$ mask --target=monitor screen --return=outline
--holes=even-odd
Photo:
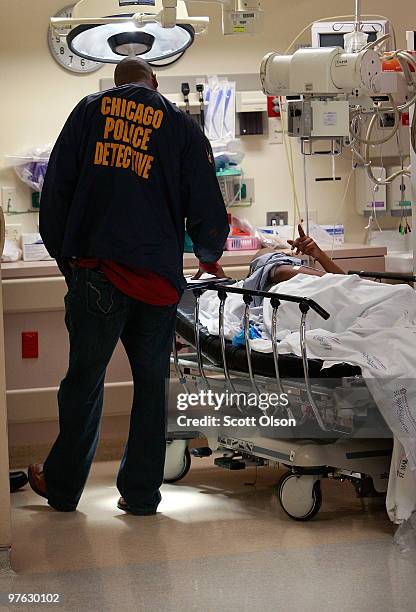
[[[344,48],[344,33],[339,33],[333,32],[335,33],[319,33],[319,39],[320,43],[319,44],[320,47],[334,47],[338,46],[339,47]],[[373,32],[366,32],[368,35],[368,42],[372,42],[376,40],[377,36],[377,32],[371,31]]]

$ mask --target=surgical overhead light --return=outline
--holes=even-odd
[[[191,25],[182,25],[169,29],[163,28],[159,23],[148,23],[142,27],[137,28],[134,23],[96,25],[98,26],[79,25],[67,35],[67,42],[69,47],[75,54],[88,59],[108,63],[117,63],[125,57],[132,56],[139,56],[151,63],[163,61],[167,64],[179,59],[193,42],[195,33]]]
[[[180,58],[194,41],[195,35],[205,32],[209,24],[209,17],[189,17],[185,2],[181,0],[81,0],[74,6],[72,18],[51,18],[51,25],[59,32],[59,28],[70,28],[67,38],[68,45],[73,53],[86,59],[107,63],[116,63],[127,56],[139,56],[154,65],[167,65]],[[223,34],[236,34],[254,33],[258,31],[262,13],[259,0],[203,0],[210,3],[215,2],[221,4],[223,9]]]
[[[73,53],[83,58],[105,63],[117,63],[126,56],[139,56],[150,63],[167,65],[180,58],[192,44],[196,33],[206,28],[207,18],[189,18],[185,4],[182,0],[142,0],[138,2],[129,0],[81,0],[74,6],[72,18],[66,19],[52,18],[51,23],[56,28],[71,28],[67,36],[67,44]]]

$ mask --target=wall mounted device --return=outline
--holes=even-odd
[[[323,47],[339,47],[344,48],[344,39],[345,35],[353,32],[355,26],[354,21],[331,22],[325,21],[317,21],[312,26],[312,47],[316,48]],[[360,24],[360,31],[368,35],[367,42],[373,42],[390,32],[389,23],[385,20],[363,20]]]
[[[386,212],[387,208],[386,185],[374,185],[367,175],[364,168],[359,167],[355,171],[355,186],[356,208],[358,213],[366,215],[384,213]],[[387,170],[383,167],[374,167],[372,172],[380,179],[385,179]]]
[[[288,135],[301,138],[325,138],[348,137],[350,122],[348,101],[344,100],[313,100],[306,99],[299,101],[288,101]]]
[[[409,176],[402,176],[387,187],[387,207],[390,212],[391,216],[397,217],[408,216],[412,216],[412,200],[411,181]],[[389,168],[389,171],[395,172],[401,168],[397,166]]]

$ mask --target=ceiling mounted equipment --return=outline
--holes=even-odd
[[[74,7],[71,19],[61,20],[52,18],[51,23],[55,28],[64,27],[71,27],[67,37],[67,44],[73,53],[83,58],[105,63],[117,63],[125,57],[138,56],[152,64],[166,65],[178,60],[192,44],[196,33],[206,28],[208,23],[208,18],[189,18],[185,2],[181,0],[135,0],[80,0]]]
[[[139,56],[151,64],[161,66],[170,64],[179,59],[194,42],[195,35],[206,31],[209,24],[209,17],[189,17],[185,2],[181,0],[81,0],[74,6],[72,18],[51,18],[51,25],[59,32],[59,28],[70,28],[67,38],[67,44],[73,53],[85,59],[106,63],[117,63],[126,56]],[[221,4],[223,15],[223,33],[239,35],[258,32],[262,16],[259,0],[202,0],[203,2]],[[201,0],[188,0],[193,2]]]
[[[80,25],[74,28],[67,36],[67,42],[70,49],[76,54],[87,59],[108,63],[117,63],[125,57],[132,56],[139,56],[150,63],[163,60],[171,63],[183,55],[187,48],[193,43],[195,34],[192,26],[181,25],[168,29],[155,22],[147,24],[139,28],[132,22],[128,23],[97,25]]]

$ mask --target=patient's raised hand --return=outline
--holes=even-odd
[[[312,238],[306,235],[303,229],[301,224],[298,224],[298,229],[299,237],[294,241],[292,240],[288,240],[288,244],[291,246],[292,250],[296,250],[296,255],[303,254],[311,257],[318,261],[322,255],[322,251]]]
[[[336,274],[345,274],[344,270],[337,265],[325,252],[321,250],[319,246],[315,243],[313,239],[306,235],[300,223],[298,226],[299,237],[295,241],[289,240],[288,241],[292,248],[292,250],[296,250],[296,256],[300,253],[311,257],[321,265],[326,272]]]

